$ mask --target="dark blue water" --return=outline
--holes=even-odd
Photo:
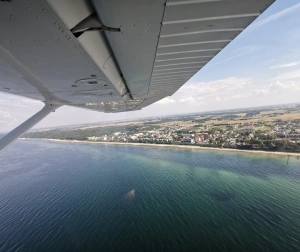
[[[0,153],[0,251],[238,251],[300,251],[300,158],[282,156],[182,149],[73,143],[61,143],[46,141],[23,140],[17,142],[4,151]]]

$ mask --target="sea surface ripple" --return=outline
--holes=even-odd
[[[81,143],[60,143],[40,140],[25,140],[17,142],[0,154],[0,251],[131,251],[273,251],[300,251],[300,158],[250,153],[221,152],[205,150],[132,146],[96,145]]]

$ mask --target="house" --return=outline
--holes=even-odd
[[[292,140],[300,140],[300,135],[298,134],[291,134],[289,135]]]
[[[168,136],[168,138],[167,136],[165,140],[169,142],[173,142],[173,138],[170,136]]]
[[[224,145],[227,146],[235,146],[236,144],[235,140],[231,139],[227,139],[226,141],[225,139]]]
[[[245,126],[240,129],[242,133],[253,133],[255,128],[254,126]]]
[[[191,143],[191,144],[195,143],[194,139],[190,138],[185,138],[181,141],[184,143]]]
[[[292,130],[280,130],[282,131],[278,131],[277,134],[278,137],[285,137],[289,135],[291,131]]]
[[[137,133],[133,135],[137,137],[142,137],[143,135],[143,133]]]
[[[179,135],[183,138],[189,138],[193,137],[193,134],[177,134]]]
[[[207,139],[209,138],[209,134],[207,133],[201,133],[195,136],[195,142],[202,142]]]
[[[195,142],[198,143],[203,141],[205,139],[198,135],[196,136],[195,137]]]

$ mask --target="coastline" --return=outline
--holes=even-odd
[[[96,142],[77,140],[66,140],[56,139],[36,138],[20,138],[18,139],[25,140],[41,140],[59,142],[67,142],[80,143],[93,144],[114,145],[122,145],[143,146],[153,147],[168,148],[178,148],[200,150],[207,150],[236,152],[244,153],[261,154],[281,155],[282,156],[296,156],[300,157],[300,153],[282,152],[271,152],[259,150],[242,150],[238,149],[222,148],[205,147],[201,146],[189,145],[178,145],[158,144],[136,143],[131,143],[125,142],[127,143],[117,142]]]

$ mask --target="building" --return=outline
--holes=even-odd
[[[289,135],[291,131],[292,130],[280,130],[282,131],[278,131],[277,134],[278,137],[285,137],[289,136]]]
[[[209,138],[209,134],[207,133],[202,133],[195,136],[195,142],[198,143],[202,142],[207,139]]]
[[[255,129],[255,127],[253,126],[245,126],[243,127],[239,130],[243,133],[253,133]]]
[[[188,143],[192,144],[195,143],[194,139],[190,138],[184,138],[182,141],[182,143]]]

